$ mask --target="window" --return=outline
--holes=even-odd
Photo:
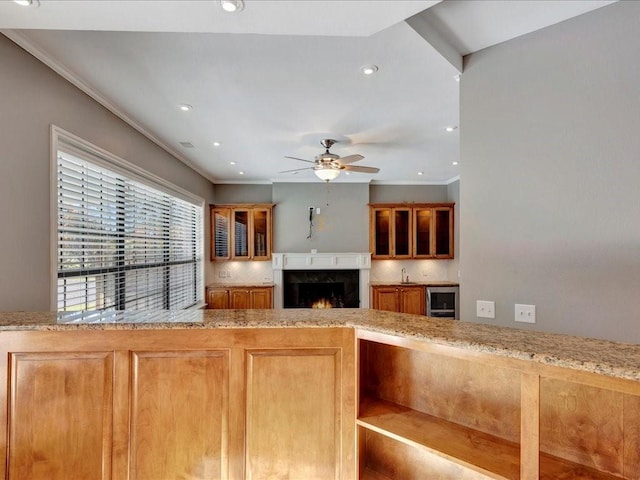
[[[202,304],[203,286],[202,276],[203,262],[203,201],[181,190],[54,127],[55,163],[55,188],[57,307],[59,311],[97,310],[185,309]]]

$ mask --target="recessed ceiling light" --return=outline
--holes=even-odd
[[[375,65],[364,65],[366,66],[362,66],[361,69],[362,73],[366,75],[371,75],[377,72],[378,71],[378,67]]]
[[[424,175],[423,174],[423,173],[424,172],[420,171],[416,173],[420,176]]]
[[[246,173],[244,171],[240,171],[239,174],[239,175],[243,175]]]
[[[33,6],[38,7],[40,4],[38,0],[13,0],[14,2],[15,3],[21,6]]]
[[[444,129],[448,132],[452,132],[458,128],[457,126],[448,126]]]
[[[181,104],[180,106],[179,104],[179,109],[183,111],[188,111],[192,110],[193,107],[191,105],[187,104]]]
[[[461,78],[461,76],[462,75],[458,74],[453,77],[456,82],[460,82]]]
[[[229,164],[232,165],[236,165],[237,162],[233,161],[230,161]]]
[[[459,162],[455,161],[454,161],[451,163],[455,166],[458,165]]]
[[[232,13],[238,12],[242,10],[244,6],[244,2],[241,0],[221,0],[221,5],[223,9],[227,12]]]
[[[214,141],[213,144],[213,146],[217,147],[221,145],[221,143],[216,141]]]

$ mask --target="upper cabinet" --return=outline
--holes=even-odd
[[[370,209],[370,244],[373,258],[387,258],[406,259],[411,258],[412,253],[411,248],[412,212],[411,208],[400,206],[374,206],[372,205]]]
[[[273,204],[254,204],[248,205],[239,204],[235,205],[211,205],[211,260],[270,260],[272,251],[272,216]]]
[[[454,258],[454,203],[439,204],[370,204],[370,248],[372,255],[372,259],[449,259]]]

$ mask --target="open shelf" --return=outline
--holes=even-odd
[[[360,473],[359,479],[362,480],[392,480],[391,478],[383,474],[370,469],[368,468],[364,468]]]
[[[389,402],[372,398],[363,398],[360,404],[360,412],[357,424],[362,427],[444,458],[450,461],[484,475],[488,478],[518,480],[520,473],[519,461],[520,457],[519,445],[489,434],[429,415]]]
[[[621,477],[609,474],[581,465],[556,457],[542,453],[540,455],[540,471],[539,480],[620,480]]]

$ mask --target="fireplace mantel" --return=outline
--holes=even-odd
[[[315,253],[272,253],[272,260],[274,287],[274,308],[283,308],[283,270],[336,270],[340,269],[359,270],[360,308],[369,308],[370,304],[369,286],[370,280],[371,256],[370,252],[362,253]]]

